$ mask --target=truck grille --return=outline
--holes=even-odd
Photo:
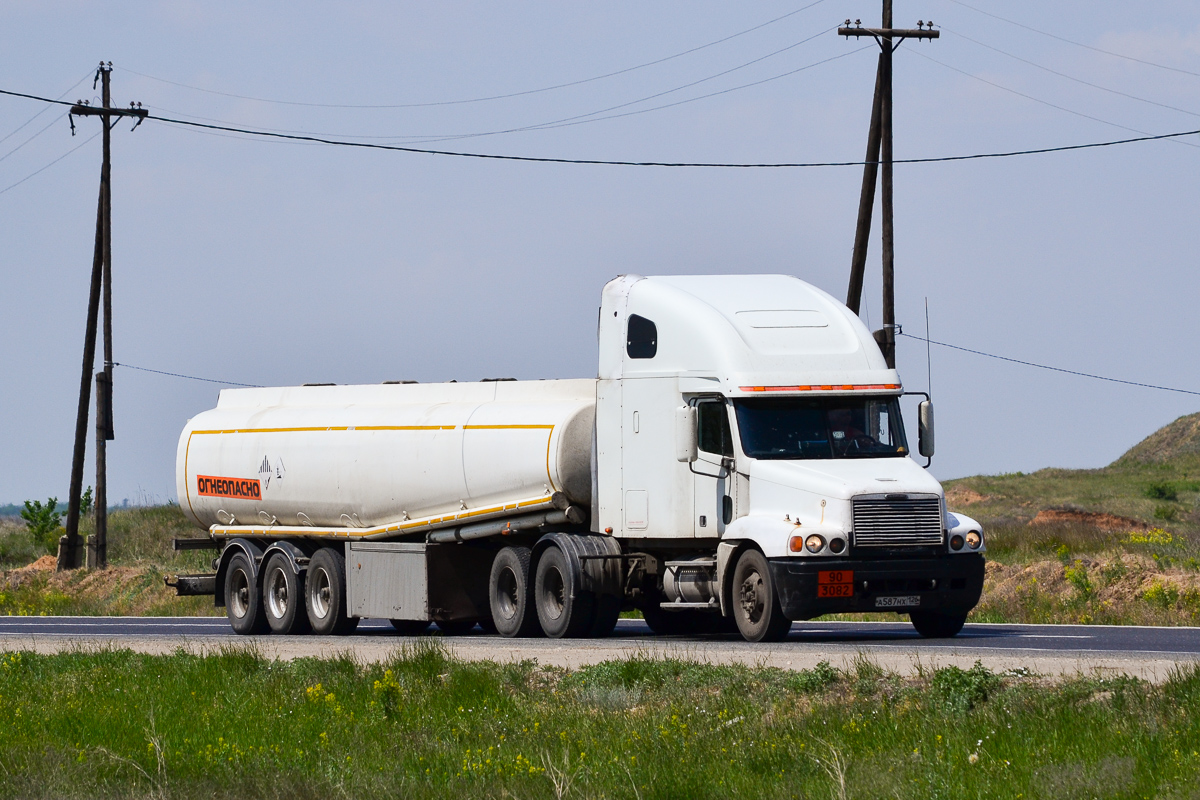
[[[854,544],[861,546],[904,546],[937,545],[943,543],[943,522],[940,499],[936,497],[910,497],[901,495],[861,497],[853,499]]]

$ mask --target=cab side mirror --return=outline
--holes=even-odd
[[[934,423],[934,409],[931,400],[925,400],[918,405],[918,450],[923,457],[930,458],[934,455],[935,446]]]
[[[698,451],[697,430],[697,410],[693,405],[676,408],[675,417],[675,433],[677,456],[679,462],[691,463],[697,460]]]

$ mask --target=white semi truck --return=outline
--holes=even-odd
[[[239,634],[349,633],[361,618],[387,618],[401,632],[419,632],[433,623],[450,635],[481,625],[505,636],[588,637],[610,634],[622,609],[638,609],[656,633],[739,631],[749,641],[784,638],[792,621],[845,612],[906,612],[922,636],[954,636],[982,594],[984,537],[978,522],[947,510],[941,485],[913,460],[900,412],[901,382],[858,317],[829,295],[793,277],[773,275],[643,277],[625,274],[605,285],[599,310],[597,379],[325,386],[222,390],[217,407],[191,418],[178,441],[177,483],[180,506],[209,535],[175,545],[219,549],[211,574],[167,577],[180,594],[212,594]],[[919,407],[921,455],[933,455],[932,408],[927,399]]]

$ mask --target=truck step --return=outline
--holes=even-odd
[[[665,562],[666,568],[693,569],[711,569],[716,567],[716,558],[711,559],[678,560]]]
[[[660,607],[665,610],[709,609],[715,609],[719,608],[719,604],[718,599],[714,598],[707,603],[699,602],[664,602],[660,603]]]

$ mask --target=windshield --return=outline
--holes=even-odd
[[[746,455],[760,459],[815,459],[892,457],[908,455],[898,401],[895,397],[859,397],[842,396],[821,398],[747,398],[734,400],[741,442]]]

